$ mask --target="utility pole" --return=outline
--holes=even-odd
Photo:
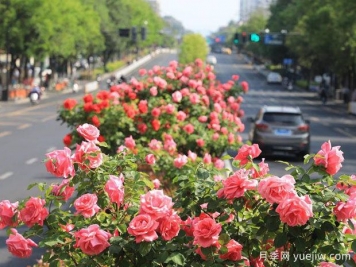
[[[1,96],[2,101],[8,101],[9,91],[9,82],[10,78],[9,76],[10,68],[8,68],[9,62],[9,32],[8,25],[4,25],[5,31],[5,43],[6,57],[6,61],[5,65],[6,73],[5,77],[6,77],[5,85],[5,89],[2,90],[2,98]],[[6,4],[6,10],[8,10],[9,6],[9,1],[7,1]]]

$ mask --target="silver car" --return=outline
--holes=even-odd
[[[303,159],[304,155],[310,153],[310,125],[309,121],[304,119],[301,111],[299,107],[285,106],[263,106],[257,114],[255,118],[250,118],[251,124],[251,128],[249,134],[249,140],[254,144],[258,144],[261,150],[263,155],[290,155],[295,156],[299,159]]]

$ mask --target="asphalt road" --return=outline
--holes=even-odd
[[[0,104],[0,200],[7,199],[13,202],[27,196],[39,194],[36,190],[27,191],[26,189],[29,184],[36,182],[56,183],[60,180],[52,176],[46,172],[43,162],[46,153],[55,149],[63,149],[62,137],[68,133],[68,129],[56,120],[58,107],[67,97],[82,98],[83,92],[77,94],[56,94],[42,100],[39,105],[32,106],[27,102],[19,104],[10,103]],[[249,82],[250,90],[244,97],[242,108],[245,112],[245,117],[254,116],[261,105],[270,104],[298,105],[302,110],[307,118],[311,119],[311,153],[317,152],[324,141],[331,140],[333,146],[339,145],[344,153],[345,160],[341,173],[351,174],[355,173],[356,153],[355,147],[356,141],[356,116],[348,115],[344,107],[333,102],[323,106],[313,93],[298,91],[288,92],[279,85],[267,85],[265,78],[250,66],[244,62],[243,58],[236,55],[230,55],[216,54],[218,63],[215,68],[218,79],[225,83],[234,74],[240,75],[240,81],[245,80]],[[8,254],[5,242],[7,236],[6,231],[0,230],[0,267],[23,267],[29,265],[33,265],[40,256],[42,251],[36,249],[32,258],[27,260],[17,259]],[[293,162],[294,158],[271,158],[266,161],[270,166],[271,173],[280,176],[286,174],[285,166],[275,160],[287,160],[300,165],[300,162]],[[140,67],[149,69],[155,65],[167,66],[170,61],[176,59],[176,54],[161,54]],[[246,122],[246,129],[241,135],[243,140],[247,140],[249,126]],[[138,76],[137,70],[128,76]],[[106,85],[103,81],[101,88],[106,89]]]

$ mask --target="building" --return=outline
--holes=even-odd
[[[251,14],[258,10],[262,10],[267,16],[269,13],[269,9],[270,5],[276,2],[276,0],[240,0],[240,20],[241,22],[245,22],[249,19]]]
[[[151,6],[154,11],[158,14],[160,14],[160,0],[147,0],[147,1]]]

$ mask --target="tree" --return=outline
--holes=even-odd
[[[202,59],[204,62],[208,53],[208,47],[205,39],[202,35],[192,33],[194,34],[188,34],[184,36],[180,47],[179,60],[180,63],[184,64],[194,62],[197,58]]]

